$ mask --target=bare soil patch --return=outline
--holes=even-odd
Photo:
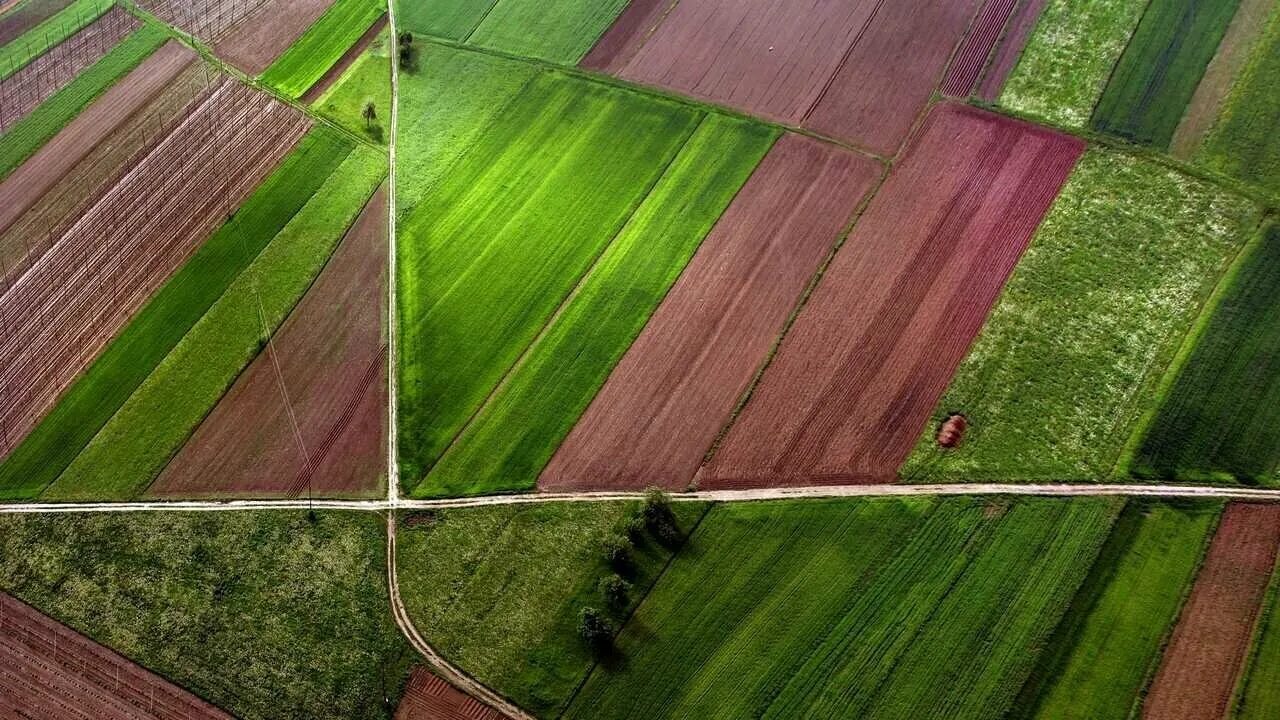
[[[1003,33],[1018,0],[987,0],[948,68],[947,75],[940,89],[942,94],[953,97],[966,97],[970,95],[994,47]]]
[[[982,79],[978,95],[986,101],[993,102],[1000,94],[1008,77],[1015,66],[1048,0],[1021,0],[1013,15]]]
[[[239,21],[214,46],[215,53],[249,75],[259,75],[309,28],[332,4],[332,0],[269,0],[259,5],[255,12]]]
[[[393,720],[506,720],[506,716],[455,688],[437,676],[422,668],[416,668],[411,676],[395,714]]]
[[[0,45],[9,43],[48,18],[70,5],[73,0],[32,0],[19,9],[13,10],[8,9],[21,0],[15,0],[1,4],[0,6],[0,37]]]
[[[603,72],[616,74],[625,67],[657,28],[675,4],[677,0],[632,0],[614,22],[578,64],[582,67]]]

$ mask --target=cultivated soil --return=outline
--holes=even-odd
[[[984,100],[994,102],[1003,90],[1004,85],[1015,66],[1048,0],[1021,0],[1005,31],[982,79],[978,94]]]
[[[878,162],[798,135],[784,135],[773,147],[716,224],[657,310],[541,475],[540,490],[643,488],[655,484],[672,490],[686,488],[704,456],[767,355],[817,269],[830,252],[858,206],[881,173]]]
[[[462,692],[435,675],[422,668],[416,668],[406,686],[402,698],[394,716],[394,720],[505,720],[506,716]]]
[[[699,487],[707,489],[889,481],[918,439],[935,404],[986,318],[1006,280],[1085,146],[1082,141],[966,106],[947,104],[937,106],[903,162],[897,165],[825,273],[720,448],[700,476]]]
[[[259,75],[292,44],[328,9],[333,0],[270,0],[261,4],[255,12],[241,21],[221,38],[214,47],[215,54],[251,76]]]
[[[70,5],[73,0],[32,0],[16,10],[8,9],[21,0],[13,0],[13,2],[0,3],[0,12],[4,13],[0,18],[0,46],[9,43],[48,18]]]
[[[945,95],[955,97],[966,97],[970,95],[994,47],[1004,31],[1017,0],[989,0],[983,7],[952,61],[940,90]]]
[[[581,67],[616,75],[627,65],[675,4],[675,0],[632,0],[579,63]]]

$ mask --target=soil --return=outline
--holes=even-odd
[[[292,44],[328,9],[333,0],[269,0],[260,5],[255,12],[237,23],[214,46],[215,54],[251,76],[259,75]]]
[[[317,82],[302,95],[301,100],[304,104],[310,105],[327,91],[364,52],[378,35],[386,26],[389,18],[385,13],[361,36]]]
[[[0,18],[0,46],[9,43],[48,18],[70,5],[74,0],[32,0],[19,9],[10,12],[9,8],[21,0],[3,3]]]
[[[1163,656],[1159,670],[1145,699],[1142,716],[1149,720],[1219,720],[1227,716],[1237,679],[1242,669],[1280,544],[1280,506],[1236,503],[1227,507]]]
[[[808,284],[882,171],[880,165],[866,157],[790,133],[776,143],[698,249],[689,264],[539,478],[540,490],[598,489],[640,489],[654,484],[674,491],[685,487],[766,357]]]
[[[921,434],[936,403],[987,316],[1007,278],[1084,148],[1083,141],[966,106],[947,103],[936,106],[904,160],[898,164],[826,271],[720,448],[698,478],[703,489],[742,488],[788,485],[889,482]]]
[[[507,720],[505,716],[462,692],[423,668],[415,668],[394,716],[394,720]]]
[[[583,68],[615,74],[625,67],[663,21],[667,14],[675,5],[677,0],[632,0],[605,33],[599,38],[594,46],[578,64]]]
[[[982,79],[978,93],[979,97],[993,103],[1003,90],[1004,85],[1015,66],[1048,0],[1021,0],[1016,9]]]
[[[5,593],[0,593],[0,717],[33,720],[62,720],[77,717],[111,720],[171,720],[178,717],[187,720],[231,720],[231,716],[192,694]]]
[[[379,191],[368,203],[315,282],[277,332],[270,346],[246,369],[147,493],[158,497],[299,496],[308,492],[326,496],[364,496],[379,494],[385,456],[386,384],[386,342],[383,317],[386,293],[387,220],[385,191]]]
[[[1017,0],[988,0],[952,61],[940,90],[943,95],[955,97],[966,97],[970,95],[994,47],[1004,31]]]

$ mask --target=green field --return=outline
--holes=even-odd
[[[54,46],[62,42],[99,18],[114,4],[112,0],[77,0],[13,40],[0,46],[0,80],[7,78]],[[8,12],[17,12],[16,7]]]
[[[1280,134],[1277,120],[1280,116],[1280,93],[1275,93],[1275,78],[1280,76],[1280,6],[1272,14],[1262,37],[1258,42],[1244,70],[1231,89],[1219,118],[1207,136],[1197,156],[1197,161],[1226,174],[1266,188],[1273,193],[1280,193]]]
[[[1237,705],[1233,720],[1269,720],[1280,716],[1280,606],[1280,585],[1277,581],[1280,574],[1273,574],[1272,580],[1255,636],[1253,650],[1238,688]]]
[[[580,607],[603,605],[596,584],[610,572],[601,549],[606,539],[619,532],[639,508],[638,502],[514,505],[438,511],[428,514],[411,514],[400,520],[397,558],[401,590],[408,613],[430,644],[474,676],[538,715],[554,716],[587,674],[594,660],[576,632]],[[666,564],[670,553],[646,535],[635,548],[636,570],[628,606],[612,613],[617,623],[636,605]],[[707,506],[700,503],[673,504],[679,526],[686,532],[697,524]]]
[[[1150,0],[1049,0],[1016,66],[1007,81],[999,100],[1001,106],[1046,119],[1055,124],[1072,127],[1086,126],[1115,66]]]
[[[0,587],[244,720],[296,718],[390,719],[400,688],[415,655],[400,636],[389,611],[385,570],[385,519],[378,514],[318,513],[315,521],[300,512],[124,513],[0,516]]]
[[[237,211],[233,219],[217,231],[153,297],[80,378],[70,388],[55,407],[0,466],[0,499],[32,499],[58,476],[253,259],[306,202],[351,150],[350,143],[331,130],[318,127],[301,140],[298,147]]]
[[[1092,570],[1021,693],[1009,720],[1126,720],[1131,717],[1158,662],[1163,644],[1173,625],[1221,509],[1221,504],[1179,504],[1133,501],[1126,506]]]
[[[41,497],[48,499],[126,499],[134,497],[148,486],[249,363],[308,288],[386,173],[384,157],[363,145],[350,153],[313,195],[181,339]]]
[[[619,664],[596,667],[566,715],[585,718],[745,717],[998,718],[1016,694],[1040,647],[1090,566],[1119,507],[1116,501],[921,499],[908,500],[775,502],[726,505],[715,507],[619,635]]]
[[[260,77],[261,81],[275,88],[288,97],[296,100],[315,84],[370,27],[386,10],[381,0],[336,0],[316,22],[266,69]]]
[[[953,451],[939,451],[932,438],[936,423],[930,423],[900,474],[908,480],[1010,480],[1095,481],[1110,476],[1128,437],[1143,412],[1156,404],[1157,385],[1207,297],[1257,221],[1252,203],[1148,160],[1095,149],[1084,156],[1025,253],[967,358],[963,361],[934,413],[938,423],[950,412],[963,412],[972,423],[961,446]]]
[[[1212,2],[1188,2],[1184,0],[1153,0],[1144,14],[1129,44],[1120,58],[1092,115],[1092,127],[1140,143],[1167,148],[1184,113],[1237,8],[1238,0],[1216,0]]]
[[[1275,484],[1280,448],[1280,328],[1280,226],[1270,223],[1250,246],[1231,275],[1195,345],[1165,397],[1132,461],[1130,470],[1140,477],[1191,480],[1235,480],[1251,483]]]
[[[397,6],[397,22],[405,29],[455,41],[469,43],[520,56],[574,65],[595,43],[626,5],[626,0],[421,0],[409,2],[401,0]]]
[[[326,116],[351,132],[368,137],[384,146],[390,139],[386,136],[391,114],[390,61],[389,35],[385,29],[329,89],[312,104],[312,109]],[[372,122],[366,122],[362,114],[366,104],[372,102],[377,116]]]
[[[457,495],[533,488],[538,475],[666,293],[705,236],[777,136],[776,131],[752,122],[709,114],[556,319],[418,488],[420,494]]]
[[[169,38],[164,30],[154,25],[146,25],[125,38],[96,63],[85,70],[63,88],[45,100],[30,113],[6,131],[0,144],[0,181],[10,173],[81,112],[86,106],[139,64]]]
[[[688,107],[547,71],[535,77],[439,185],[401,224],[399,245],[400,439],[402,479],[413,489],[637,209],[697,127],[702,115]]]

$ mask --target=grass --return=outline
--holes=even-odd
[[[1117,61],[1121,56],[1150,0],[1049,0],[1016,66],[1010,76],[999,99],[999,104],[1017,111],[1041,117],[1063,126],[1085,127]]]
[[[321,78],[386,10],[381,0],[336,0],[315,23],[265,70],[259,79],[293,100],[299,98]]]
[[[1052,628],[1099,548],[1117,508],[1113,500],[988,502],[965,498],[945,500],[793,501],[716,506],[618,637],[619,663],[596,668],[569,708],[568,717],[654,718],[997,717],[1009,703],[1033,661],[1038,643]]]
[[[1222,173],[1265,188],[1273,193],[1280,193],[1280,135],[1277,131],[1277,119],[1280,115],[1280,94],[1275,93],[1275,79],[1280,73],[1280,7],[1273,13],[1245,68],[1231,89],[1219,118],[1208,134],[1197,156],[1197,161]]]
[[[59,44],[96,20],[109,10],[113,4],[113,0],[77,0],[46,19],[20,36],[0,46],[0,80],[7,78],[51,48]]]
[[[365,136],[378,143],[385,145],[388,140],[386,127],[390,119],[391,109],[389,37],[385,29],[329,89],[312,104],[312,108],[354,133]],[[361,114],[368,103],[373,103],[377,117],[371,123],[367,123]]]
[[[1110,476],[1127,439],[1143,412],[1157,404],[1158,383],[1206,298],[1256,222],[1256,210],[1248,201],[1150,161],[1100,149],[1085,154],[1025,253],[968,356],[961,365],[934,413],[938,423],[950,412],[965,413],[971,424],[962,445],[954,451],[940,451],[932,440],[936,424],[930,423],[901,472],[904,479],[1093,481]]]
[[[383,701],[397,698],[414,655],[400,636],[389,611],[384,557],[385,521],[381,515],[320,512],[313,523],[303,511],[289,512],[140,513],[4,515],[0,519],[0,587],[244,720],[292,717],[368,720],[391,718],[394,708]]]
[[[597,589],[598,581],[612,572],[604,561],[602,546],[606,539],[619,533],[640,506],[632,501],[601,503],[554,503],[445,510],[409,515],[402,519],[398,540],[399,581],[406,608],[427,641],[469,673],[536,714],[549,717],[559,710],[590,669],[593,659],[576,631],[581,607],[604,606]],[[635,550],[636,565],[629,605],[613,612],[615,623],[626,616],[658,576],[671,554],[646,535]],[[694,527],[707,507],[700,503],[674,503],[678,523],[685,532]]]
[[[133,498],[150,484],[258,352],[301,297],[387,172],[382,155],[362,146],[355,149],[181,339],[41,497],[56,500]]]
[[[400,352],[400,465],[407,486],[414,488],[642,202],[695,129],[702,115],[683,106],[549,71],[536,77],[430,196],[401,224],[398,287]]]
[[[412,31],[460,42],[467,42],[516,55],[567,64],[576,64],[594,44],[626,5],[626,0],[479,0],[418,0],[410,2],[401,1],[396,7],[399,26]]]
[[[1138,143],[1167,148],[1187,107],[1237,8],[1238,0],[1220,0],[1213,2],[1187,2],[1183,0],[1153,0],[1144,14],[1118,63],[1093,113],[1092,127]]]
[[[1138,449],[1130,470],[1139,477],[1192,480],[1236,480],[1241,482],[1275,484],[1275,473],[1280,457],[1280,381],[1276,373],[1280,350],[1280,315],[1276,296],[1280,289],[1280,226],[1268,224],[1241,257],[1202,333],[1176,378]]]
[[[0,143],[0,179],[3,179],[81,112],[86,106],[139,64],[168,39],[166,30],[146,23],[143,27],[126,37],[102,58],[77,76],[74,80],[48,98],[3,134],[4,143]]]
[[[753,123],[712,114],[705,120],[584,281],[577,293],[493,398],[417,489],[420,494],[452,495],[533,488],[537,476],[667,292],[704,237],[776,138],[776,131]]]
[[[236,212],[234,218],[217,231],[153,297],[73,385],[54,408],[0,466],[0,499],[27,499],[35,497],[58,476],[253,259],[306,202],[351,150],[350,143],[333,131],[318,127],[306,136],[277,169]]]
[[[1266,720],[1280,716],[1280,606],[1280,574],[1273,573],[1271,583],[1254,638],[1254,645],[1237,689],[1237,704],[1232,720]]]
[[[1143,691],[1160,658],[1162,645],[1176,619],[1184,597],[1195,574],[1222,504],[1204,504],[1132,501],[1125,508],[1093,568],[1020,695],[1009,720],[1040,718],[1047,720],[1126,720],[1133,716]]]

